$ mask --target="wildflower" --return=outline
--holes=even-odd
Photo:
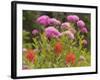
[[[88,44],[87,40],[84,39],[82,42],[83,45],[87,45]]]
[[[47,38],[58,38],[60,36],[60,32],[55,28],[53,26],[49,26],[51,27],[47,27],[45,30],[45,33]]]
[[[77,22],[77,26],[81,29],[82,27],[83,29],[85,25],[84,21],[80,20]]]
[[[30,62],[34,63],[35,59],[35,52],[32,50],[28,50],[25,57],[26,57],[26,59]]]
[[[49,17],[47,15],[43,15],[38,18],[37,19],[37,23],[41,24],[42,25],[47,26],[48,24]]]
[[[86,60],[85,57],[81,55],[79,59],[79,61],[85,61]]]
[[[60,25],[62,23],[60,21],[54,18],[51,18],[48,20],[48,24],[54,26]]]
[[[74,64],[76,59],[76,57],[74,53],[71,52],[67,54],[66,57],[66,64]]]
[[[70,28],[67,30],[71,31],[74,35],[76,32],[77,31],[73,28]]]
[[[68,22],[64,22],[63,24],[62,22],[61,29],[69,29],[71,26],[72,25]]]
[[[86,29],[85,27],[81,29],[81,32],[84,33],[88,33],[87,27]]]
[[[62,43],[60,42],[56,42],[56,44],[54,46],[54,50],[57,55],[58,55],[62,52],[63,48]]]
[[[23,53],[26,53],[27,51],[26,47],[25,49],[24,47],[22,50]]]
[[[75,38],[73,33],[70,31],[66,31],[61,33],[63,34],[61,35],[67,35],[68,38],[73,39]]]
[[[33,29],[32,32],[33,36],[37,35],[39,32],[37,29]]]
[[[80,18],[76,15],[69,15],[68,17],[67,15],[67,20],[70,22],[75,22],[76,23],[79,19]]]

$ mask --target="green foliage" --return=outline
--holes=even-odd
[[[48,41],[44,34],[40,34],[39,39],[41,40],[38,40],[38,38],[33,38],[33,42],[32,45],[33,45],[35,49],[39,49],[39,52],[36,53],[37,57],[35,63],[33,64],[26,61],[28,60],[25,60],[29,67],[32,68],[52,68],[63,67],[67,67],[69,66],[65,64],[65,57],[67,53],[71,51],[72,53],[73,51],[76,56],[76,61],[74,65],[70,65],[74,67],[81,66],[90,66],[90,55],[91,55],[89,51],[85,48],[83,48],[82,43],[81,44],[83,37],[83,36],[78,35],[81,33],[79,32],[78,32],[76,37],[78,38],[74,41],[75,40],[71,40],[64,36],[61,37],[60,40],[62,43],[64,47],[63,48],[63,53],[62,51],[61,55],[57,56],[54,51],[54,45],[57,41],[58,40],[54,39],[50,41]],[[81,62],[81,64],[79,64],[79,59],[81,55],[85,57],[86,59],[86,60]],[[35,66],[32,66],[33,65]]]
[[[32,48],[32,43],[30,41],[30,33],[24,30],[23,31],[23,48],[28,48],[28,49]]]

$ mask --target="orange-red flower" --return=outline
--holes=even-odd
[[[35,58],[36,56],[34,51],[32,50],[28,50],[25,57],[26,57],[26,58],[29,62],[33,62],[34,64]]]
[[[57,55],[59,55],[62,51],[63,50],[63,46],[61,42],[57,42],[54,46],[54,50]]]
[[[66,57],[66,64],[74,64],[76,59],[76,57],[74,53],[71,52],[67,54]]]

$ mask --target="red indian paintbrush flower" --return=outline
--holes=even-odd
[[[70,52],[70,54],[69,52],[66,56],[66,64],[74,64],[76,59],[76,58],[75,54]]]
[[[63,46],[61,42],[57,42],[54,46],[54,50],[57,55],[59,55],[62,51],[63,50]]]
[[[35,59],[36,56],[34,51],[32,50],[28,50],[25,57],[26,57],[26,59],[30,62],[34,63]]]

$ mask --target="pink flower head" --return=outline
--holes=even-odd
[[[66,34],[70,39],[74,39],[75,38],[73,33],[70,31],[66,31]]]
[[[69,29],[71,26],[69,22],[64,22],[63,24],[62,22],[61,28],[64,29]]]
[[[49,25],[54,25],[52,26],[56,25],[60,25],[62,23],[60,21],[54,18],[50,18],[48,21]]]
[[[87,40],[83,39],[85,40],[82,41],[83,45],[87,45],[88,44]]]
[[[85,25],[84,21],[80,20],[77,22],[77,26],[80,28],[83,28]]]
[[[74,34],[76,33],[76,30],[75,29],[71,27],[72,28],[67,29],[70,31]]]
[[[40,32],[36,29],[34,29],[33,28],[32,33],[34,36],[38,34]]]
[[[61,36],[63,35],[67,35],[67,37],[73,40],[75,38],[73,33],[72,32],[68,30],[68,31],[63,32],[62,31]]]
[[[81,32],[84,33],[88,33],[87,27],[86,29],[85,27],[81,29]]]
[[[67,20],[70,22],[77,22],[79,19],[80,18],[76,15],[69,15],[68,17],[67,15]]]
[[[47,26],[48,24],[49,17],[46,15],[44,15],[37,18],[37,23],[41,24],[42,25]]]
[[[55,28],[51,26],[52,27],[49,27],[45,29],[45,33],[48,39],[49,38],[56,38],[60,36],[60,32]]]

